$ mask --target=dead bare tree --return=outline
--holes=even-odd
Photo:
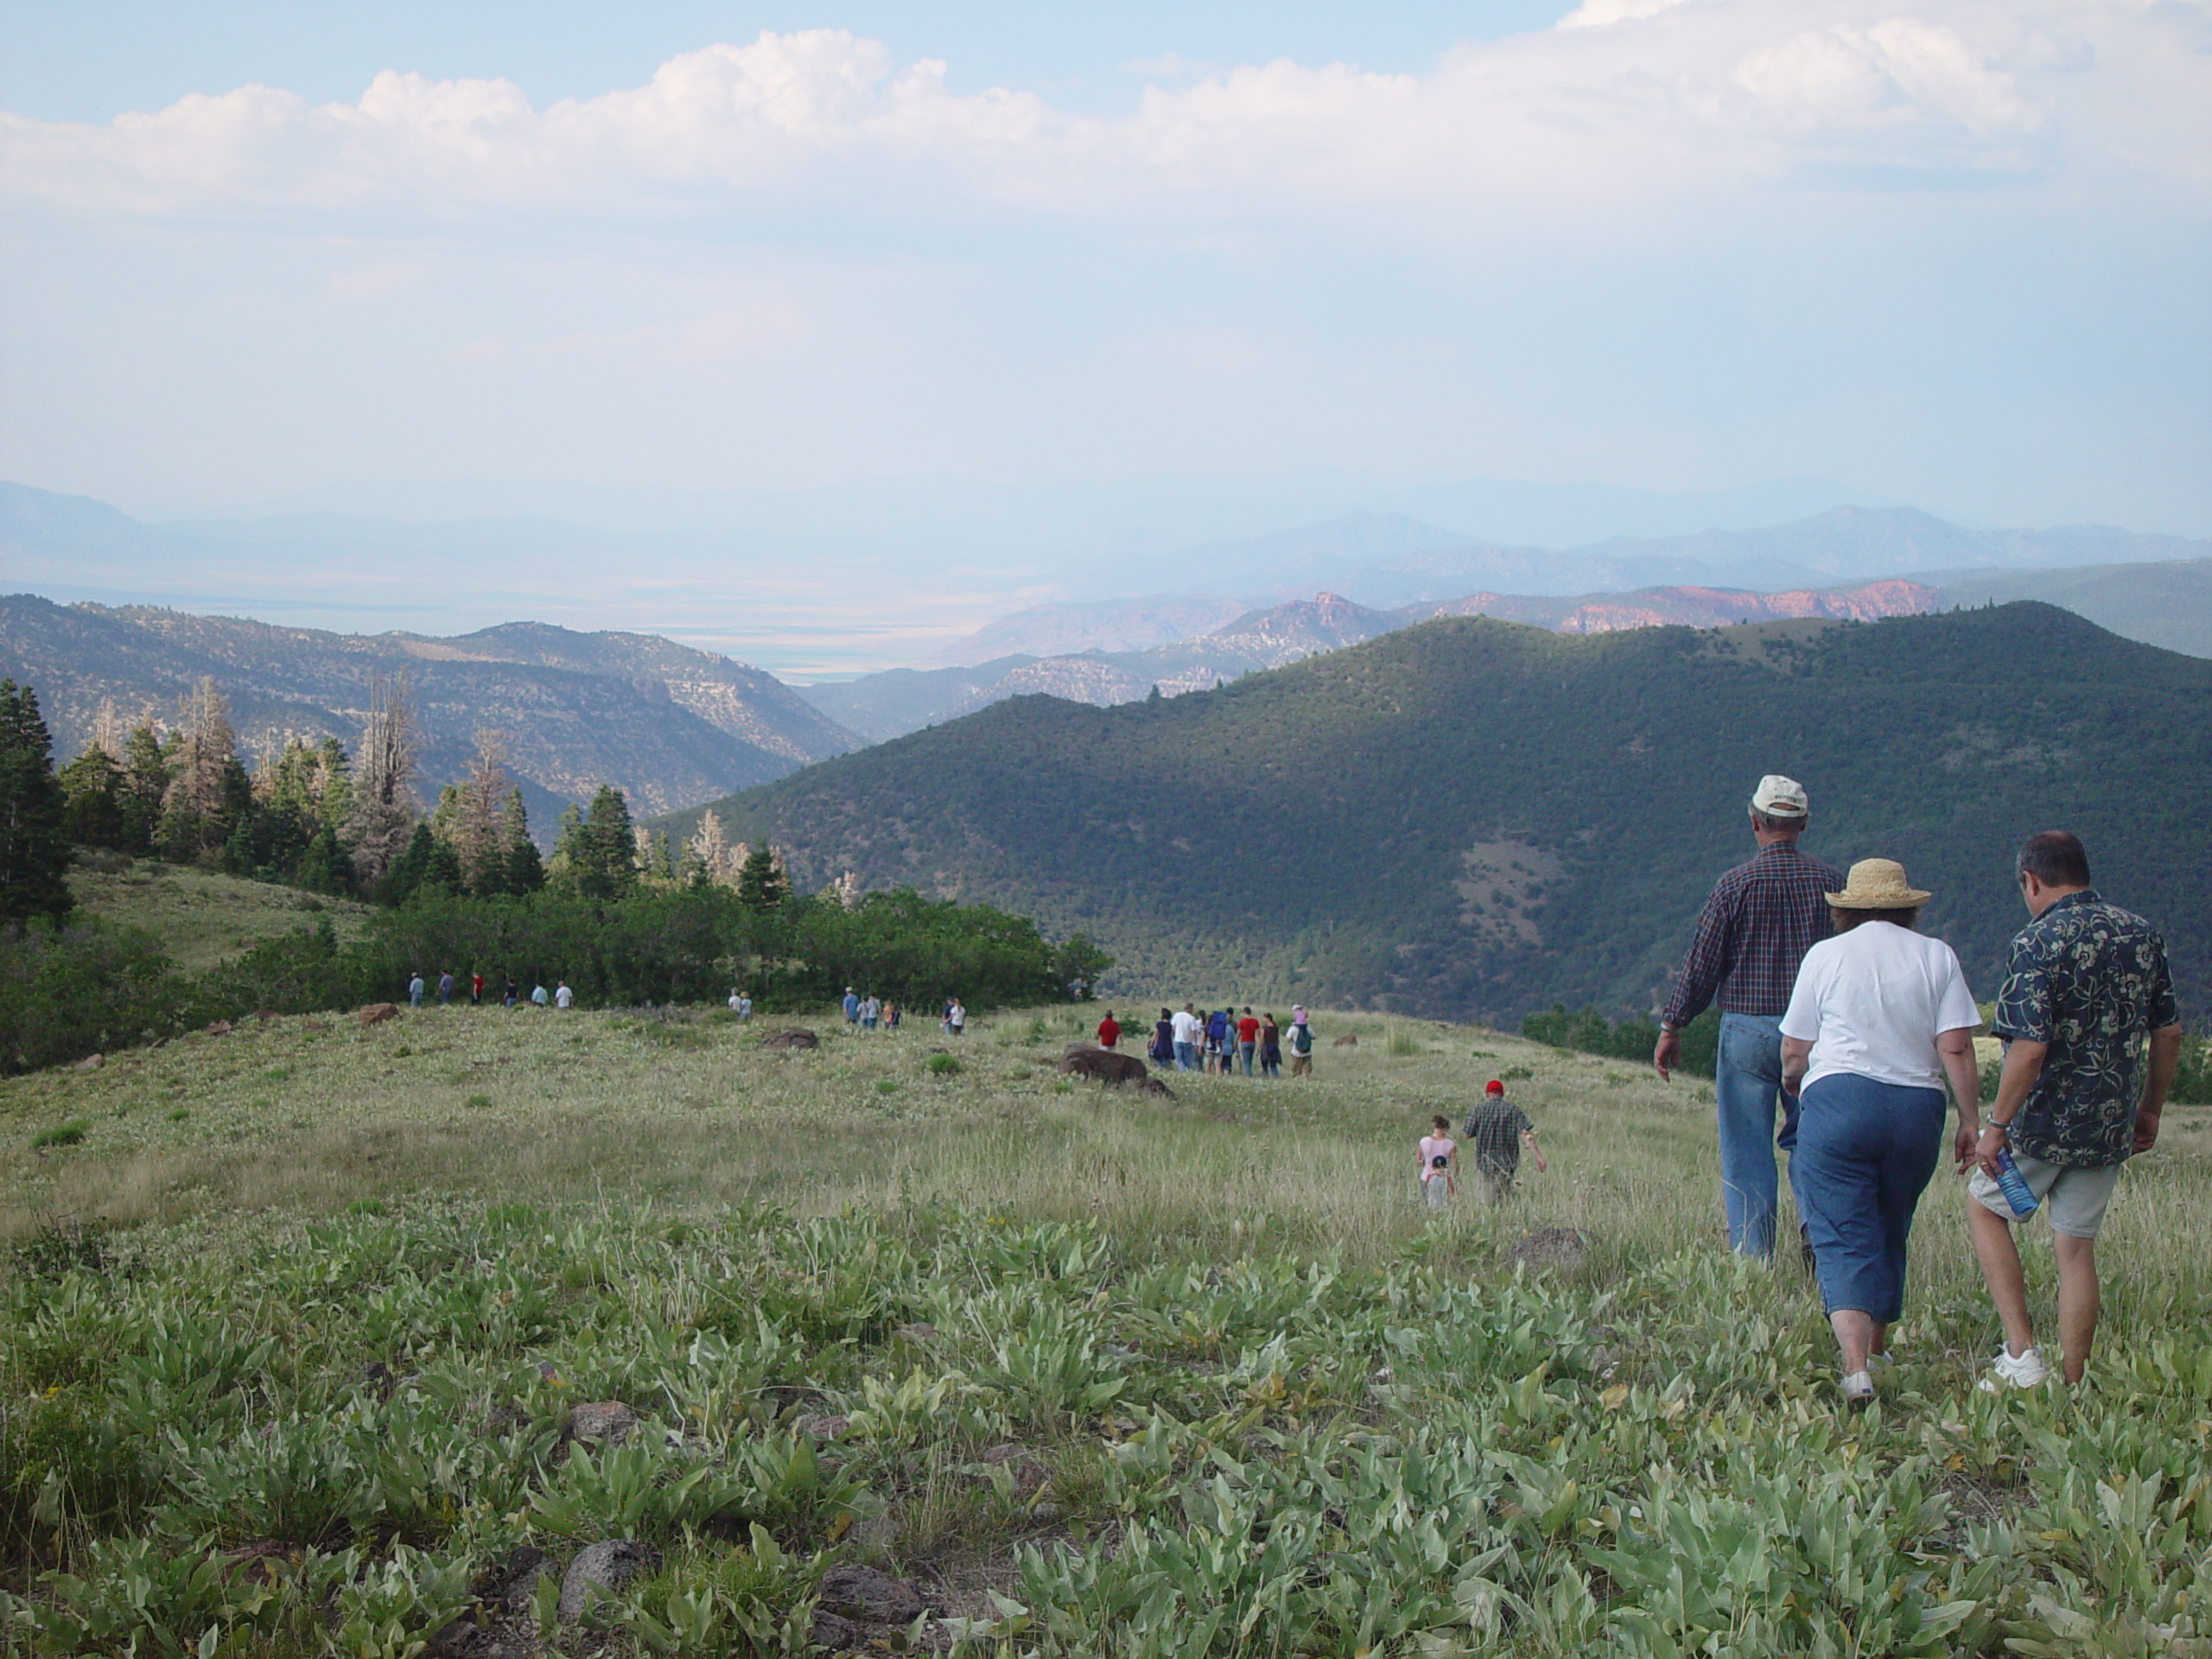
[[[416,758],[416,724],[404,676],[388,680],[379,674],[371,680],[369,704],[356,757],[353,796],[348,828],[355,870],[364,881],[374,881],[404,850],[420,810],[412,785]]]
[[[235,734],[230,722],[228,702],[210,677],[202,677],[193,690],[179,701],[179,743],[172,760],[172,778],[164,799],[165,809],[188,812],[204,826],[220,824],[229,814],[230,773],[237,760]]]
[[[475,733],[476,754],[463,785],[451,836],[457,858],[472,888],[481,884],[487,864],[505,858],[507,840],[503,822],[507,798],[515,785],[505,768],[506,753],[500,732],[482,728]]]

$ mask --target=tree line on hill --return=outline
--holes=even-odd
[[[335,742],[291,746],[250,775],[230,744],[219,692],[203,685],[167,735],[144,727],[123,741],[121,761],[97,741],[57,774],[35,691],[0,680],[0,1071],[26,1071],[257,1012],[304,1013],[399,997],[413,975],[484,975],[495,988],[565,980],[582,1002],[624,1007],[715,1000],[741,986],[764,1011],[818,1005],[852,983],[911,1007],[953,994],[979,1007],[1079,999],[1111,962],[1079,934],[1055,945],[1024,917],[900,891],[860,896],[849,883],[797,895],[774,849],[730,844],[710,814],[679,847],[633,824],[623,793],[607,787],[564,817],[554,857],[541,862],[488,740],[467,782],[447,790],[429,817],[413,815],[404,690],[380,690],[355,766]],[[381,901],[361,938],[341,942],[329,919],[261,944],[204,976],[185,975],[143,931],[77,916],[67,875],[77,847],[157,856],[291,881],[315,893],[355,891]]]

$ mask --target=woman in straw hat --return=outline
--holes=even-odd
[[[1954,1156],[1969,1161],[1979,1128],[1978,1077],[1971,1045],[1979,1014],[1953,950],[1914,931],[1919,909],[1932,895],[1908,886],[1904,868],[1891,860],[1870,858],[1852,866],[1844,889],[1827,895],[1837,932],[1806,953],[1782,1025],[1783,1089],[1802,1094],[1802,1114],[1791,1175],[1815,1255],[1815,1274],[1841,1351],[1843,1395],[1854,1407],[1872,1398],[1871,1362],[1885,1352],[1888,1328],[1902,1313],[1907,1242],[1917,1202],[1938,1162],[1946,1110],[1942,1083],[1948,1076],[1961,1113]]]

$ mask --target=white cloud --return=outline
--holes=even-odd
[[[1907,16],[1874,0],[1590,0],[1558,29],[1466,48],[1421,77],[1278,61],[1147,88],[1122,118],[1081,116],[1002,88],[955,95],[940,61],[899,65],[882,44],[831,29],[776,35],[672,57],[645,86],[537,109],[514,84],[382,73],[356,103],[312,106],[292,94],[253,85],[93,127],[0,116],[0,177],[9,193],[90,212],[168,216],[242,207],[289,214],[398,211],[454,223],[484,212],[685,214],[770,199],[976,202],[1055,213],[1163,213],[1234,219],[1536,201],[1560,213],[1634,203],[1845,168],[2012,175],[2051,167],[2062,125],[2075,162],[2166,174],[2202,189],[2203,163],[2189,154],[2186,109],[2212,105],[2212,64],[2202,10],[2064,0],[2031,26],[1999,0],[1939,0]]]
[[[1585,3],[1560,20],[1556,27],[1566,29],[1610,26],[1619,22],[1637,21],[1655,16],[1684,3],[1688,0],[1585,0]]]

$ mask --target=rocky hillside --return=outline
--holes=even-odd
[[[85,747],[102,701],[111,699],[125,719],[169,717],[180,696],[204,674],[226,691],[244,750],[295,735],[357,739],[373,677],[406,675],[423,729],[422,787],[426,800],[465,771],[478,729],[499,731],[538,830],[549,831],[560,808],[609,783],[623,789],[642,811],[674,810],[858,746],[860,741],[772,677],[730,660],[644,635],[575,632],[534,624],[510,625],[449,639],[406,634],[347,635],[143,607],[63,607],[26,594],[0,599],[0,674],[35,686],[62,758]]]

